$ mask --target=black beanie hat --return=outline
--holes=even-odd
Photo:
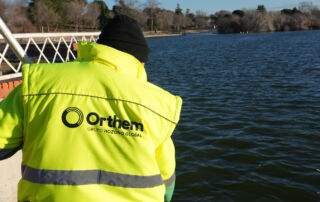
[[[130,54],[137,58],[141,62],[147,62],[149,53],[149,49],[143,34],[136,20],[133,19],[125,15],[116,15],[114,18],[109,20],[103,29],[97,41],[97,43],[109,46],[119,50]]]

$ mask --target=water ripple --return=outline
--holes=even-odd
[[[150,60],[146,67],[150,81],[182,97],[184,102],[180,122],[173,136],[176,147],[177,171],[176,189],[173,201],[320,201],[320,91],[319,87],[320,79],[320,31],[298,32],[239,35],[211,35],[148,39],[151,50]]]

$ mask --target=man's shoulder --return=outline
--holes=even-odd
[[[43,68],[47,69],[54,68],[65,67],[63,68],[68,67],[69,67],[77,65],[79,65],[79,61],[70,61],[72,62],[56,63],[42,63],[34,64],[36,63],[32,64],[24,64],[22,68],[23,69],[29,69],[29,71],[32,70],[41,70]]]

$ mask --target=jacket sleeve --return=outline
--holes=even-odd
[[[175,158],[175,150],[173,142],[170,136],[166,141],[159,146],[156,151],[156,157],[157,163],[160,169],[160,172],[166,188],[165,199],[166,202],[171,200],[174,191],[175,183],[175,169],[176,165]]]
[[[175,149],[171,136],[176,126],[179,121],[182,104],[182,100],[179,96],[175,96],[174,99],[175,99],[177,104],[169,106],[173,108],[172,112],[172,118],[171,118],[175,124],[171,123],[168,124],[169,128],[166,137],[162,143],[157,148],[155,153],[156,157],[156,160],[163,180],[166,188],[165,198],[165,202],[169,202],[171,199],[174,191],[175,183],[175,169],[176,165],[175,156]]]
[[[22,148],[23,140],[23,135],[22,137],[23,129],[23,116],[22,93],[22,86],[21,84],[15,88],[5,99],[0,102],[0,160],[8,158],[15,154],[16,152]]]

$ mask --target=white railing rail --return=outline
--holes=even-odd
[[[99,32],[64,32],[66,33],[60,32],[57,32],[53,33],[22,33],[12,34],[14,35],[16,39],[24,39],[29,37],[32,38],[36,38],[53,37],[72,37],[72,36],[76,37],[89,36],[97,36],[101,33]],[[0,36],[0,40],[3,39],[4,39],[3,36]]]
[[[77,43],[79,41],[96,41],[100,33],[98,32],[85,32],[81,33],[41,33],[19,34],[13,34],[14,38],[15,38],[19,41],[21,45],[25,46],[24,50],[27,55],[29,51],[37,52],[37,56],[30,55],[31,59],[36,63],[44,62],[51,63],[58,62],[58,58],[62,62],[66,62],[75,59],[76,57],[72,50],[73,43]],[[12,55],[11,55],[11,60],[6,56],[10,56],[7,53],[9,52],[10,44],[4,41],[2,36],[0,34],[0,44],[4,44],[2,52],[0,46],[0,67],[4,63],[11,68],[14,73],[18,73],[20,71],[22,63],[21,59],[18,64],[14,64],[15,61],[12,62]],[[54,53],[53,57],[49,58],[45,53],[45,52],[49,47]],[[60,51],[63,44],[66,53],[63,55]],[[33,51],[29,48],[32,46]],[[1,75],[0,78],[1,81]]]
[[[11,32],[4,22],[0,16],[0,32],[5,38],[7,42],[12,48],[12,49],[16,55],[17,56],[19,57],[20,61],[22,61],[25,63],[32,63],[32,62],[20,45],[11,33]]]
[[[0,76],[0,82],[8,80],[16,79],[21,78],[21,67],[23,63],[37,63],[44,62],[48,63],[63,62],[74,60],[76,56],[72,46],[79,41],[90,41],[95,42],[99,36],[100,32],[78,32],[76,33],[35,33],[13,34],[13,37],[20,45],[21,50],[19,51],[24,53],[24,56],[28,55],[27,59],[21,58],[17,52],[13,46],[17,45],[11,43],[5,38],[0,34],[0,74],[10,72],[9,74]],[[30,59],[28,62],[28,57]]]

